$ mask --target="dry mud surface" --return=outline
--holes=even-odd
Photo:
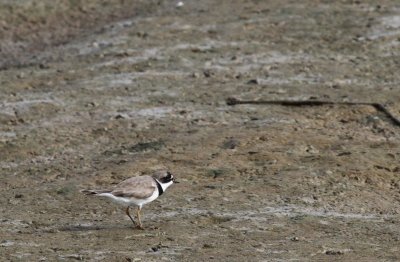
[[[0,261],[380,261],[400,261],[400,128],[373,107],[337,105],[295,107],[275,105],[226,105],[227,97],[251,100],[299,100],[310,99],[383,103],[395,115],[400,116],[400,3],[394,1],[339,1],[182,1],[183,6],[176,1],[0,1],[1,66],[0,79]],[[106,187],[130,176],[148,173],[157,168],[169,168],[182,182],[173,186],[161,197],[143,208],[145,231],[134,230],[123,210],[102,199],[90,198],[79,193],[81,189]]]

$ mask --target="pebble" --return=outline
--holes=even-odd
[[[253,84],[258,85],[259,84],[259,80],[257,79],[252,79],[248,81],[247,84]]]

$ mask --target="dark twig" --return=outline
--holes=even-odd
[[[311,106],[334,105],[347,105],[351,106],[356,105],[365,105],[374,107],[376,110],[381,112],[387,116],[391,120],[394,125],[400,126],[400,120],[391,113],[384,105],[379,103],[365,102],[348,102],[316,100],[239,100],[235,98],[231,97],[226,100],[227,105],[231,105],[232,106],[240,104],[267,104],[287,106]]]

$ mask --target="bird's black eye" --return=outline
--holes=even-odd
[[[167,172],[167,178],[170,179],[172,178],[172,174],[169,172]]]

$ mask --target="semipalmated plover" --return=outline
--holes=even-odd
[[[118,184],[111,190],[82,190],[82,192],[88,195],[92,195],[108,197],[113,201],[126,207],[126,213],[137,228],[143,229],[140,216],[140,212],[143,205],[153,201],[163,194],[166,189],[175,182],[178,183],[170,172],[166,171],[157,171],[151,176],[148,175],[132,177],[123,181]],[[130,206],[137,206],[137,212],[136,212],[138,223],[133,219],[129,212]]]

